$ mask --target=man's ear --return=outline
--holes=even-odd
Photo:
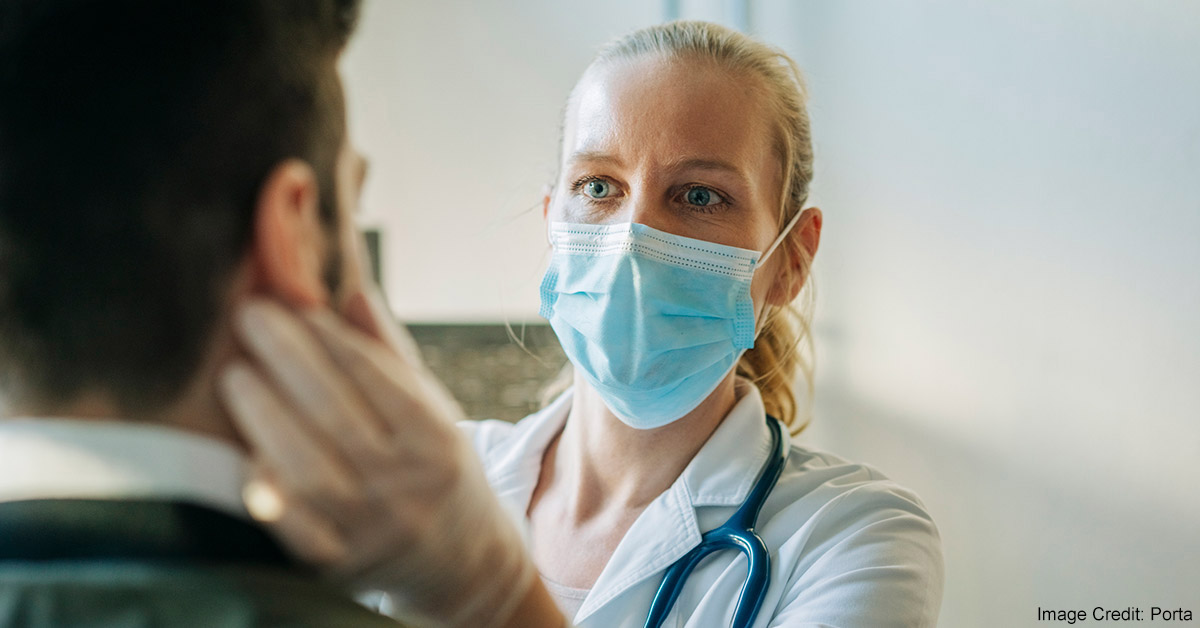
[[[796,298],[808,279],[809,270],[804,262],[805,256],[809,260],[814,259],[819,246],[823,217],[821,209],[814,207],[804,210],[798,222],[785,238],[780,248],[785,248],[787,253],[783,258],[787,263],[779,265],[773,285],[767,296],[767,302],[772,305],[782,306],[790,303]]]
[[[253,244],[253,260],[258,289],[289,304],[302,307],[327,303],[331,299],[322,274],[327,245],[320,215],[318,182],[312,167],[300,160],[290,159],[279,164],[271,171],[261,189],[255,209]]]

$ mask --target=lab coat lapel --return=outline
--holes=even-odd
[[[685,484],[677,481],[671,488],[654,500],[636,520],[619,544],[573,620],[581,625],[588,617],[608,603],[651,576],[659,574],[701,542],[701,535]],[[649,609],[649,598],[644,607]]]
[[[484,456],[483,462],[488,479],[493,491],[520,522],[522,528],[526,528],[525,514],[540,475],[542,458],[548,445],[563,428],[570,405],[572,391],[568,390],[541,410],[517,423],[508,437],[505,446],[489,450]]]
[[[758,389],[745,380],[738,380],[739,401],[671,487],[650,504],[634,523],[621,541],[574,619],[576,624],[583,625],[586,619],[632,588],[651,578],[653,585],[644,587],[623,603],[646,613],[665,570],[701,542],[702,530],[697,516],[721,515],[723,520],[733,510],[729,508],[697,510],[700,506],[739,506],[746,498],[771,450],[771,437],[766,424],[763,404]],[[716,527],[720,522],[704,521],[705,529]],[[629,611],[611,615],[628,617]],[[611,613],[600,613],[607,618]]]

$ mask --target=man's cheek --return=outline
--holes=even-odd
[[[347,300],[352,296],[362,292],[368,280],[365,273],[370,266],[366,259],[366,247],[363,237],[353,225],[348,225],[342,231],[340,251],[339,278],[337,289],[333,297],[332,305],[336,311],[343,312],[348,305]]]
[[[361,291],[348,293],[341,307],[335,311],[349,324],[371,337],[386,342],[385,333],[376,318],[376,313],[372,311],[371,305],[366,294]]]

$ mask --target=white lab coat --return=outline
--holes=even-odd
[[[935,626],[943,589],[943,564],[938,531],[918,497],[870,467],[792,445],[784,472],[760,514],[757,530],[771,552],[771,582],[755,627],[919,628]],[[719,526],[743,503],[770,452],[771,439],[760,394],[752,384],[739,381],[740,400],[672,486],[649,505],[626,533],[572,621],[580,628],[642,627],[653,597],[666,569],[701,541],[701,533]],[[571,399],[570,390],[547,407],[515,424],[496,421],[462,423],[481,457],[493,489],[513,512],[524,514],[539,476],[542,453],[565,422]],[[729,626],[746,570],[746,558],[733,550],[715,553],[693,571],[664,626],[698,628]]]

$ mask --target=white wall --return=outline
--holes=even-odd
[[[1200,1],[996,0],[991,2],[750,0],[750,28],[796,55],[810,80],[818,165],[813,199],[825,209],[825,232],[817,264],[819,381],[817,422],[805,441],[873,464],[923,495],[944,533],[948,579],[941,626],[1034,626],[1036,608],[1184,606],[1200,617],[1200,227]],[[354,137],[374,162],[365,202],[366,218],[387,228],[386,282],[395,310],[407,320],[533,320],[544,246],[537,203],[553,166],[562,100],[598,43],[659,18],[664,4],[652,1],[596,2],[551,0],[440,2],[372,0],[345,63]],[[682,14],[721,18],[735,2],[681,0]]]
[[[817,157],[816,200],[826,211],[825,235],[818,261],[820,359],[817,420],[808,441],[872,463],[921,492],[943,530],[948,572],[942,626],[1032,626],[1037,606],[1057,608],[1184,606],[1200,617],[1200,245],[1200,3],[1099,1],[907,2],[753,2],[753,27],[793,52],[809,76]]]
[[[548,249],[541,225],[541,192],[554,173],[561,111],[567,95],[599,45],[632,29],[660,20],[659,2],[630,0],[596,3],[583,0],[367,0],[360,27],[343,60],[352,138],[371,163],[363,205],[363,222],[382,227],[387,246],[383,271],[385,288],[395,311],[406,321],[467,321],[532,320],[537,314],[537,286]]]

